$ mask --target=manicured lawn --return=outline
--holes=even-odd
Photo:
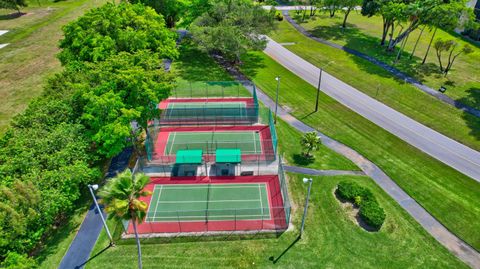
[[[290,174],[289,186],[292,197],[297,207],[293,215],[293,223],[295,230],[284,233],[279,238],[263,239],[237,240],[236,236],[225,236],[214,238],[181,238],[166,240],[142,239],[142,255],[144,268],[468,268],[458,260],[431,237],[406,213],[368,177],[341,176],[337,177],[315,177],[314,180],[305,231],[301,240],[292,245],[297,237],[307,187],[301,180],[303,176]],[[386,222],[378,233],[366,232],[350,219],[333,194],[334,189],[340,180],[353,180],[364,186],[370,188],[387,214]],[[131,240],[117,242],[117,246],[100,253],[109,243],[103,231],[91,256],[99,254],[86,264],[86,268],[135,268],[137,260],[135,243]],[[269,257],[278,258],[284,251],[284,255],[274,265]],[[116,226],[111,221],[111,227]],[[121,228],[117,226],[117,233]]]
[[[312,160],[304,158],[301,152],[300,141],[303,133],[301,133],[280,119],[278,119],[276,126],[280,150],[282,155],[290,165],[305,167],[323,170],[360,170],[355,164],[348,159],[325,146],[322,144],[318,151],[314,153],[315,158]]]
[[[312,114],[314,107],[316,89],[281,66],[263,53],[252,53],[243,59],[244,63],[242,70],[265,92],[271,97],[275,97],[276,85],[275,76],[280,75],[282,78],[279,101],[282,105],[290,107],[294,116],[304,121],[311,126],[351,147],[376,164],[394,180],[411,196],[447,227],[456,234],[476,248],[480,250],[480,221],[480,211],[480,197],[479,184],[473,180],[416,149],[325,95],[321,93],[319,111]]]
[[[81,15],[87,10],[105,3],[105,0],[94,1],[78,0],[60,1],[56,3],[44,0],[38,1],[27,1],[30,6],[21,10],[27,14],[13,19],[4,14],[13,12],[1,10],[0,17],[0,30],[9,30],[10,32],[0,36],[0,43],[11,43],[6,47],[0,50],[0,72],[1,76],[0,85],[0,95],[2,99],[0,106],[0,133],[4,132],[13,116],[22,111],[31,99],[37,96],[41,93],[47,78],[62,69],[56,57],[58,40],[62,37],[61,27]],[[40,1],[41,6],[37,5]]]
[[[316,66],[324,66],[331,61],[335,62],[325,67],[326,71],[374,98],[418,121],[458,141],[480,151],[480,119],[450,106],[423,92],[410,85],[396,79],[388,72],[360,58],[319,43],[304,36],[294,29],[289,23],[284,21],[278,24],[278,30],[270,36],[278,42],[294,42],[297,43],[285,47]]]
[[[480,60],[480,47],[471,44],[474,52],[467,55],[460,55],[455,62],[454,67],[445,79],[439,72],[439,66],[433,45],[430,51],[425,65],[421,65],[433,32],[426,28],[419,42],[414,56],[410,61],[409,57],[414,47],[421,30],[417,29],[412,33],[407,41],[402,59],[394,66],[436,90],[444,84],[448,89],[446,94],[456,100],[480,109],[480,70],[478,64]],[[348,27],[342,32],[341,27],[343,16],[342,12],[331,19],[328,14],[321,13],[301,25],[314,35],[362,52],[392,65],[397,53],[389,53],[379,46],[382,29],[382,20],[380,16],[374,16],[370,18],[362,16],[359,12],[352,12],[348,20]],[[439,29],[436,34],[434,40],[441,38],[445,40],[454,40],[459,43],[458,50],[466,43],[458,34],[451,34]],[[296,13],[291,11],[292,16]]]

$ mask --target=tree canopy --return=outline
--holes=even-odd
[[[153,54],[147,51],[139,51],[133,54],[124,52],[109,57],[106,61],[97,63],[87,63],[81,67],[79,72],[83,75],[75,80],[76,93],[74,97],[74,102],[79,108],[81,122],[86,128],[86,133],[96,145],[97,152],[110,158],[121,152],[125,146],[129,145],[128,139],[134,139],[138,135],[130,123],[135,120],[143,131],[147,126],[149,121],[159,115],[157,104],[168,96],[173,85],[173,77],[163,70],[163,62],[159,59],[158,54]]]
[[[26,0],[0,0],[0,9],[12,9],[18,11],[16,12],[20,12],[20,7],[26,7],[27,5],[27,4]]]
[[[176,34],[165,27],[165,22],[162,16],[157,14],[152,8],[139,4],[122,3],[118,5],[109,3],[101,7],[91,10],[77,20],[68,24],[63,27],[64,37],[60,42],[61,51],[58,56],[63,65],[73,61],[86,61],[91,62],[102,61],[112,55],[122,52],[135,52],[141,50],[149,50],[157,54],[162,58],[173,58],[177,57],[178,53],[176,49],[175,38]]]
[[[211,9],[202,15],[194,21],[191,27],[191,32],[194,39],[199,45],[203,49],[211,53],[215,53],[220,54],[233,62],[238,62],[241,56],[249,50],[261,50],[265,48],[266,44],[266,38],[262,36],[272,30],[274,25],[274,16],[266,11],[260,6],[241,0],[237,0],[225,1],[221,0],[214,3]]]

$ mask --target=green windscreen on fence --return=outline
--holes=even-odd
[[[273,118],[271,111],[269,113],[269,124],[272,141],[272,143],[275,156],[277,152],[277,144],[278,142],[277,135]]]
[[[240,163],[241,161],[241,150],[239,149],[216,149],[216,162],[219,163]]]
[[[197,149],[195,150],[178,150],[176,153],[176,164],[201,164],[202,162],[202,150]]]

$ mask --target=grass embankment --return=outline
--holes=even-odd
[[[418,43],[414,56],[410,59],[411,54],[423,26],[411,33],[406,43],[404,51],[399,62],[394,63],[397,53],[390,53],[380,46],[380,41],[382,29],[382,20],[381,16],[365,17],[358,12],[352,12],[348,19],[347,29],[342,30],[343,13],[336,14],[335,18],[329,18],[328,14],[320,13],[300,24],[316,36],[364,53],[394,66],[403,72],[414,77],[423,83],[435,89],[443,85],[447,87],[447,95],[466,104],[480,109],[480,76],[478,64],[480,60],[480,48],[475,44],[467,41],[457,33],[452,34],[438,29],[434,39],[453,40],[458,43],[457,52],[466,44],[470,44],[474,52],[467,55],[460,55],[456,60],[453,68],[446,78],[440,73],[438,62],[433,45],[428,55],[426,65],[420,65],[426,52],[433,33],[430,29],[426,28]],[[289,13],[294,16],[295,12]]]
[[[449,229],[477,249],[480,249],[480,221],[480,211],[480,198],[479,183],[449,167],[415,148],[345,107],[321,92],[318,113],[313,113],[316,92],[315,88],[280,65],[263,53],[252,53],[243,59],[244,63],[242,70],[266,93],[273,98],[276,91],[276,84],[275,77],[279,74],[282,78],[279,103],[289,107],[295,117],[335,139],[351,147],[376,164],[384,171],[411,196]]]
[[[395,78],[387,71],[367,61],[337,49],[322,44],[306,37],[297,31],[288,22],[284,21],[279,24],[278,30],[270,36],[277,42],[294,42],[296,43],[285,47],[316,66],[322,67],[333,61],[335,61],[324,69],[328,72],[361,91],[373,97],[396,110],[474,149],[480,150],[480,119],[446,104],[408,84]]]
[[[293,223],[295,231],[285,233],[278,238],[266,239],[236,240],[235,236],[226,236],[214,238],[180,238],[160,241],[168,243],[164,244],[153,238],[142,240],[142,255],[144,268],[318,268],[319,266],[329,268],[467,268],[430,236],[404,211],[368,177],[350,176],[326,177],[314,177],[311,197],[305,231],[301,240],[294,242],[298,234],[307,185],[302,183],[302,175],[289,174],[289,187],[294,201],[298,208],[293,215]],[[387,214],[386,221],[379,232],[370,233],[357,225],[339,203],[333,192],[338,182],[345,179],[354,180],[372,191]],[[93,259],[86,264],[86,268],[132,268],[136,266],[137,259],[135,242],[131,240],[118,242],[116,247],[102,251],[109,244],[106,235],[103,231],[92,254]],[[270,257],[278,259],[276,265],[271,261]],[[116,226],[118,234],[120,226]],[[110,226],[115,226],[111,221]]]
[[[45,0],[40,1],[30,0],[28,7],[21,10],[25,15],[18,17],[6,15],[15,12],[2,10],[0,17],[0,30],[10,30],[0,37],[0,43],[11,43],[0,51],[0,73],[3,77],[0,81],[0,95],[2,99],[0,106],[0,134],[5,131],[12,117],[23,110],[31,99],[41,93],[45,82],[48,77],[61,69],[60,63],[55,56],[58,51],[58,41],[62,35],[61,27],[81,15],[87,10],[105,3],[105,0],[96,0],[92,1],[84,0],[60,1],[56,3]]]

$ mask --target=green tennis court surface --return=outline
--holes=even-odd
[[[166,115],[167,117],[198,116],[221,116],[226,117],[233,116],[237,117],[246,116],[247,113],[246,108],[246,102],[193,102],[179,103],[175,103],[169,103],[167,107]]]
[[[262,152],[260,137],[259,131],[243,131],[241,132],[170,132],[168,138],[165,149],[165,155],[169,155],[176,154],[177,151],[183,149],[200,149],[207,154],[214,154],[216,149],[240,149],[243,154],[261,154]]]
[[[265,183],[245,183],[243,184],[195,184],[155,185],[147,214],[146,221],[151,222],[190,221],[196,221],[215,220],[219,221],[234,220],[270,220],[270,207],[268,199],[267,188]]]

